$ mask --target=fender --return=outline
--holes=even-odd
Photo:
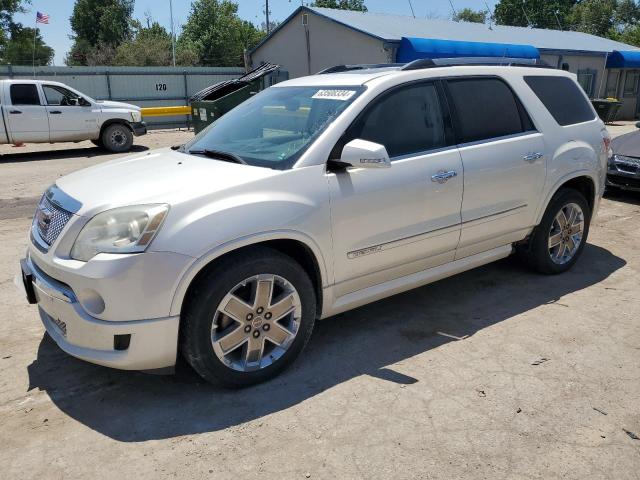
[[[133,134],[134,130],[132,126],[131,127],[131,122],[123,118],[109,118],[103,122],[100,126],[97,137],[90,139],[93,140],[100,139],[105,128],[106,128],[110,125],[115,124],[122,124],[126,126]]]
[[[569,181],[575,178],[582,177],[589,177],[593,182],[595,190],[594,209],[594,213],[598,204],[598,199],[601,192],[598,180],[595,176],[593,170],[581,170],[572,172],[560,178],[553,186],[543,201],[539,204],[538,209],[536,214],[535,225],[539,225],[550,202],[553,197],[562,186]]]
[[[180,315],[182,305],[187,291],[193,280],[199,272],[213,261],[224,255],[240,248],[249,246],[271,240],[293,240],[301,242],[310,249],[316,260],[319,267],[321,279],[321,285],[323,292],[328,284],[329,275],[327,269],[326,262],[320,248],[312,238],[305,234],[297,231],[289,230],[277,230],[258,233],[243,237],[234,240],[217,246],[195,260],[186,270],[182,276],[175,291],[171,305],[170,316]]]

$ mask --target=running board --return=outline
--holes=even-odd
[[[484,252],[460,259],[432,268],[366,288],[337,298],[330,309],[323,314],[323,318],[341,313],[378,300],[419,287],[486,264],[508,257],[513,251],[512,245],[507,245]]]

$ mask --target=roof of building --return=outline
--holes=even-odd
[[[415,18],[406,16],[312,7],[299,7],[281,26],[285,24],[301,10],[307,10],[370,36],[389,42],[398,42],[404,37],[418,37],[434,39],[531,45],[543,50],[591,52],[611,52],[615,50],[633,50],[640,51],[637,47],[581,32],[482,24],[438,19]],[[272,34],[277,33],[277,28]]]

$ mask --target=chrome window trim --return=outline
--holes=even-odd
[[[542,133],[537,130],[530,130],[530,131],[513,134],[481,140],[470,142],[462,143],[457,145],[458,148],[463,148],[476,146],[485,144],[492,143],[499,141],[513,139],[521,137],[526,137],[536,135],[542,135]]]

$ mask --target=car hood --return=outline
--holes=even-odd
[[[236,187],[277,175],[283,172],[270,169],[226,162],[205,157],[181,153],[167,148],[129,156],[78,171],[56,180],[57,187],[76,201],[74,211],[78,215],[91,216],[108,209],[122,206],[158,203],[177,204],[205,196],[218,195]]]
[[[140,111],[140,107],[138,106],[126,103],[113,101],[104,100],[97,102],[103,109],[124,109]]]
[[[615,154],[632,157],[636,157],[640,158],[640,131],[635,131],[630,133],[617,137],[612,140],[612,149]]]

